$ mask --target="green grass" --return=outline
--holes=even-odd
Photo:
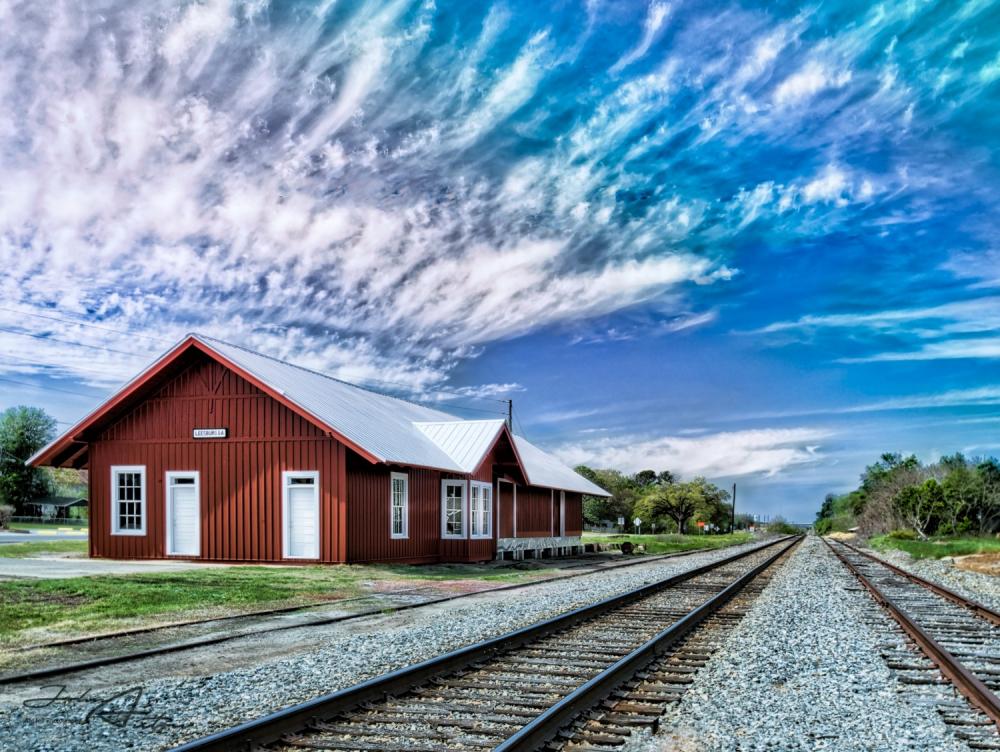
[[[0,645],[13,645],[160,623],[346,598],[365,594],[371,581],[394,582],[396,587],[419,586],[419,581],[460,581],[477,580],[502,583],[531,580],[552,573],[549,568],[523,572],[513,566],[469,565],[420,566],[357,565],[299,566],[294,567],[252,566],[207,567],[181,571],[123,575],[107,575],[46,580],[0,580]],[[0,554],[18,546],[82,545],[86,542],[55,542],[50,543],[0,545]]]
[[[19,530],[53,530],[60,527],[69,528],[83,532],[88,530],[88,521],[70,520],[61,520],[57,522],[42,523],[36,522],[11,522],[8,529]]]
[[[45,580],[17,580],[0,582],[0,641],[8,641],[23,630],[44,626],[62,633],[80,633],[112,630],[154,617],[170,615],[171,619],[211,606],[215,610],[254,610],[272,605],[349,597],[360,592],[356,576],[337,567],[321,568],[316,567],[280,569],[261,567],[228,567],[166,573],[134,574],[126,576],[100,576]]]
[[[631,535],[592,533],[585,532],[583,536],[584,543],[619,543],[627,540],[636,545],[644,545],[647,553],[654,554],[670,553],[705,548],[720,548],[748,542],[753,538],[750,533],[740,532],[722,535],[681,535],[675,534],[653,535]]]
[[[917,540],[904,540],[891,538],[887,536],[878,536],[870,539],[869,544],[877,550],[896,549],[904,551],[916,559],[961,556],[982,553],[995,553],[1000,552],[1000,540],[993,538],[964,537],[960,538],[937,538],[925,541]]]
[[[20,543],[0,544],[0,558],[21,558],[40,555],[55,554],[71,554],[86,556],[88,552],[88,542],[84,540],[76,541],[53,540],[49,541],[36,541]]]

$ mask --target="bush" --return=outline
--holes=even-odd
[[[888,538],[896,540],[916,540],[918,537],[915,531],[911,529],[904,528],[894,530],[887,534]]]
[[[14,508],[10,506],[0,505],[0,529],[7,529],[14,513]]]
[[[794,535],[802,532],[799,528],[790,524],[780,517],[776,517],[771,522],[767,523],[766,528],[768,532],[783,535]]]
[[[817,535],[827,535],[832,531],[833,523],[831,518],[822,518],[813,525],[814,530]]]

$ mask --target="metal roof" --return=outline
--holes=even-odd
[[[352,444],[370,459],[385,463],[426,467],[462,474],[473,473],[505,427],[504,420],[464,420],[448,413],[374,391],[204,335],[191,334],[157,360],[69,430],[30,458],[29,464],[78,440],[75,434],[94,423],[190,346],[199,346],[241,370],[275,394]],[[520,436],[512,436],[527,479],[531,484],[597,495],[608,495],[604,491]]]
[[[475,471],[494,444],[505,424],[501,418],[494,420],[456,420],[436,422],[418,422],[413,424],[429,438],[457,464],[462,468],[462,472],[469,473]]]
[[[362,388],[307,369],[206,336],[193,335],[203,344],[237,365],[383,462],[426,466],[454,472],[465,472],[451,457],[426,435],[414,426],[415,422],[455,421],[460,419],[446,413]]]
[[[579,492],[590,495],[609,497],[609,493],[567,466],[555,457],[532,444],[521,435],[513,435],[516,448],[528,475],[528,479],[531,484],[561,490]]]

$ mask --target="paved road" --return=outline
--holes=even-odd
[[[56,579],[107,574],[124,574],[170,572],[213,567],[225,567],[230,565],[199,562],[173,561],[125,561],[79,558],[0,558],[0,580],[7,578],[23,578]]]
[[[72,531],[47,530],[43,532],[31,531],[24,533],[0,532],[0,544],[12,543],[39,542],[58,540],[87,540],[88,536],[86,532]]]

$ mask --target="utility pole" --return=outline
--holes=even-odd
[[[508,406],[507,417],[506,421],[508,429],[512,432],[513,431],[512,410],[512,399],[506,400]]]
[[[731,521],[731,528],[730,533],[735,532],[735,519],[736,497],[736,485],[734,482],[733,487],[732,498]]]

